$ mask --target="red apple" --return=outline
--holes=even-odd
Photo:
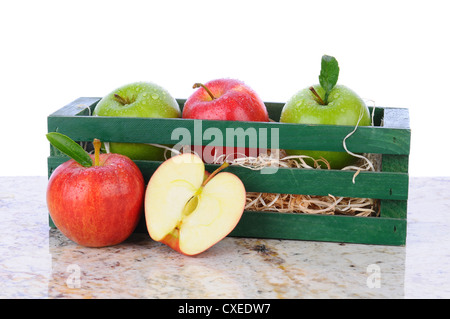
[[[94,247],[110,246],[120,243],[129,237],[136,227],[143,212],[143,205],[145,186],[142,174],[134,162],[124,155],[116,154],[100,154],[90,155],[95,164],[89,167],[85,167],[73,159],[71,159],[57,167],[49,179],[47,190],[47,202],[50,215],[55,225],[66,237],[83,246]]]
[[[182,118],[209,120],[238,121],[248,121],[269,122],[268,112],[265,105],[254,90],[253,90],[243,82],[235,79],[216,79],[204,84],[196,83],[193,88],[199,88],[189,97],[185,103],[182,114]],[[202,147],[203,161],[207,163],[211,163],[215,155],[216,157],[224,154],[229,158],[236,158],[243,155],[248,156],[258,156],[258,149],[236,147],[230,151],[223,147]]]

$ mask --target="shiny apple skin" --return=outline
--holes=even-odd
[[[209,120],[269,122],[267,109],[264,103],[253,89],[252,89],[243,82],[235,79],[215,79],[204,84],[211,92],[215,98],[214,101],[204,88],[199,88],[189,97],[185,103],[182,114],[182,118]],[[213,147],[208,148],[202,147],[202,159],[207,163],[213,163],[214,153],[216,158],[225,155],[227,159],[233,159],[245,156],[258,156],[260,149],[236,147],[229,153],[225,147]]]
[[[217,79],[205,83],[205,86],[211,91],[215,98],[213,101],[210,96],[204,88],[197,89],[187,100],[184,106],[182,116],[183,118],[212,120],[241,121],[255,121],[266,122],[269,120],[267,110],[265,105],[254,90],[253,90],[243,82],[235,79]]]
[[[99,154],[100,165],[85,168],[72,159],[58,166],[52,174],[49,180],[47,190],[47,204],[50,215],[55,225],[66,237],[83,246],[92,247],[101,247],[119,244],[129,237],[136,227],[143,212],[143,205],[145,186],[143,176],[136,164],[127,157],[122,155],[109,153],[111,154]]]
[[[321,105],[314,97],[308,87],[298,92],[287,101],[281,113],[280,122],[287,123],[310,124],[337,125],[341,125],[356,126],[361,115],[359,126],[370,126],[371,122],[369,110],[362,99],[353,91],[347,87],[342,85],[337,85],[331,90],[328,101],[328,105]],[[346,166],[354,164],[357,158],[345,152],[318,151],[308,150],[285,150],[290,155],[303,155],[312,157],[316,159],[325,158],[332,169],[340,169]],[[325,94],[324,89],[319,85],[313,85],[316,92],[323,98]],[[328,166],[321,162],[320,164],[324,169]],[[311,165],[313,165],[312,161],[305,160]]]
[[[173,98],[167,90],[157,84],[150,82],[134,82],[122,86],[109,93],[100,100],[93,111],[93,116],[130,117],[157,118],[179,118],[181,114],[179,106],[175,98]],[[165,149],[151,145],[139,143],[128,143],[110,142],[110,152],[115,153],[122,154],[134,160],[143,160],[162,161],[165,159],[164,155]],[[126,99],[131,101],[128,105],[124,105],[115,98],[115,93]]]

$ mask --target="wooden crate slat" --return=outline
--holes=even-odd
[[[404,245],[406,236],[406,220],[402,219],[379,218],[373,217],[353,217],[347,216],[325,215],[293,214],[265,212],[255,212],[245,211],[239,223],[229,236],[244,237],[291,239],[338,242],[390,245]]]
[[[394,200],[397,199],[407,199],[408,191],[408,175],[399,173],[387,173],[365,172],[359,173],[355,180],[355,184],[353,184],[353,176],[355,172],[330,170],[294,169],[280,169],[274,174],[262,174],[246,168],[235,166],[229,166],[226,171],[236,174],[243,182],[248,192],[266,192],[286,194],[295,194],[327,196],[327,195],[363,198],[386,199]],[[160,164],[160,162],[144,161],[135,161],[147,181]],[[49,157],[49,166],[54,167],[68,158]],[[206,169],[210,172],[214,171],[219,165],[206,165]]]
[[[366,244],[389,245],[405,245],[406,239],[407,224],[405,219],[366,217],[357,217],[326,215],[290,214],[282,213],[245,211],[242,216],[238,224],[228,236],[233,237],[274,238],[280,239],[321,241],[355,243]],[[135,232],[140,233],[147,233],[147,229],[145,223],[145,216],[143,215],[140,220]],[[50,216],[49,217],[49,227],[56,228]]]
[[[353,184],[353,177],[356,172],[333,170],[293,169],[280,168],[275,174],[260,174],[245,168],[231,166],[228,170],[241,178],[249,192],[268,192],[286,194],[296,194],[328,196],[326,195],[364,198],[387,199],[406,199],[408,191],[408,178],[405,174],[391,173],[360,172]]]
[[[188,130],[191,144],[216,145],[227,144],[226,138],[207,140],[203,134],[208,129],[220,130],[222,137],[226,136],[227,129],[234,133],[242,130],[247,134],[266,132],[268,149],[272,147],[283,149],[306,149],[336,151],[344,151],[342,140],[354,129],[347,126],[310,125],[276,123],[246,122],[215,121],[179,119],[157,119],[80,116],[76,117],[55,116],[48,118],[48,132],[56,131],[65,134],[78,141],[91,141],[95,138],[99,138],[106,142],[124,142],[174,144],[180,142],[180,136],[176,134],[172,140],[172,133],[183,129]],[[346,142],[347,147],[350,151],[358,153],[372,153],[408,155],[410,148],[410,134],[408,130],[386,129],[379,127],[360,127]],[[201,127],[200,139],[198,143],[195,128]],[[278,145],[272,145],[272,138],[276,133],[279,137],[274,140]],[[236,138],[232,143],[237,144]]]
[[[353,182],[354,171],[324,170],[302,169],[291,169],[281,168],[274,174],[261,174],[260,172],[237,166],[229,166],[226,171],[236,174],[243,182],[248,192],[266,192],[286,194],[297,194],[326,196],[328,195],[361,198],[367,198],[397,200],[403,200],[408,198],[408,175],[400,173],[364,172],[360,172]],[[159,166],[158,162],[139,161],[135,161],[145,176],[149,178],[157,168]],[[206,164],[206,171],[213,172],[218,166],[218,165]]]

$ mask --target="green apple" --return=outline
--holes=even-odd
[[[339,69],[337,65],[337,61],[333,58],[325,55],[322,59],[322,68],[320,78],[321,84],[314,85],[301,90],[289,99],[283,108],[280,118],[280,122],[288,123],[311,124],[337,125],[360,126],[370,126],[371,122],[369,110],[362,99],[353,91],[347,87],[342,85],[336,85]],[[309,156],[317,160],[322,157],[327,160],[332,169],[340,169],[346,166],[354,164],[357,158],[345,152],[318,151],[302,150],[286,150],[288,155],[302,155]],[[327,168],[326,164],[320,163],[322,167]],[[324,58],[328,60],[324,64]],[[329,82],[335,83],[329,86]],[[331,67],[327,62],[333,64]]]
[[[181,116],[180,108],[176,100],[165,89],[160,86],[150,82],[135,82],[123,86],[116,89],[102,98],[98,103],[94,110],[93,115],[98,116],[135,117],[164,118],[177,118]],[[134,160],[151,160],[164,161],[164,149],[150,145],[134,143],[115,143],[110,143],[110,152],[122,154]]]

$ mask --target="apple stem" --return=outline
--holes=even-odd
[[[203,187],[218,173],[229,166],[229,163],[225,162],[223,164],[212,173],[210,174],[206,180],[202,183],[201,187]]]
[[[309,89],[314,95],[317,99],[318,101],[321,105],[325,105],[325,103],[319,95],[314,88],[315,87],[310,86],[312,87],[309,87]]]
[[[124,105],[128,104],[128,101],[119,95],[118,94],[114,94],[115,99],[119,102]]]
[[[196,88],[203,87],[207,92],[210,96],[212,100],[216,99],[212,93],[204,84],[200,83],[195,83],[193,86],[194,90]]]
[[[95,138],[93,141],[94,149],[94,166],[99,166],[99,156],[101,145],[101,143],[99,139]]]

